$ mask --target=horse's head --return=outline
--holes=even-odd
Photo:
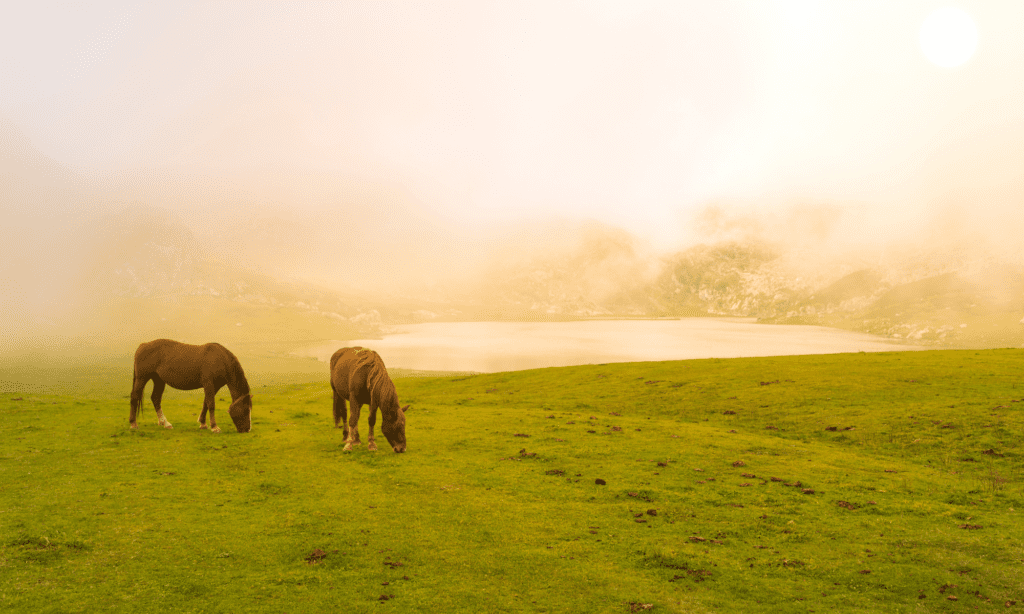
[[[397,409],[395,413],[394,419],[390,420],[383,416],[381,429],[386,438],[396,453],[404,452],[406,449],[405,424],[405,412],[410,407],[407,405]]]
[[[234,400],[229,407],[228,412],[234,423],[238,432],[245,433],[250,431],[251,425],[252,394],[246,394]]]

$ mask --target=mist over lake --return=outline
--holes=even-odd
[[[469,322],[412,324],[392,327],[383,339],[337,340],[298,348],[291,353],[327,362],[339,347],[360,345],[376,350],[390,368],[441,371],[495,372],[549,367],[618,362],[869,352],[922,349],[866,334],[817,326],[757,324],[753,318],[683,318],[652,320],[599,320],[563,322]]]

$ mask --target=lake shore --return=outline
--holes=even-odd
[[[565,322],[468,322],[415,324],[394,326],[382,339],[331,340],[303,346],[290,351],[290,355],[328,362],[335,350],[347,346],[363,346],[377,350],[389,367],[425,371],[500,372],[559,366],[628,362],[842,353],[853,352],[913,351],[925,348],[867,334],[818,326],[761,324],[752,318],[703,318],[609,320],[605,319]]]

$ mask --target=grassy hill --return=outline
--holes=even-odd
[[[1024,607],[1021,513],[1024,497],[1020,439],[1024,350],[860,354],[601,365],[458,377],[397,379],[400,398],[414,406],[408,417],[409,453],[342,452],[342,432],[332,429],[326,376],[280,364],[247,367],[256,395],[252,433],[216,435],[194,428],[201,395],[168,390],[163,409],[176,428],[160,430],[149,407],[137,433],[127,430],[128,388],[117,366],[69,369],[49,394],[18,389],[25,372],[3,371],[0,404],[0,607],[11,611],[224,612],[438,612],[632,612],[817,612],[1003,611]]]

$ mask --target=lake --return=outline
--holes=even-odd
[[[425,323],[390,327],[383,340],[362,339],[330,341],[296,349],[293,355],[317,358],[325,363],[340,346],[363,346],[376,350],[389,368],[440,371],[496,372],[558,366],[623,362],[693,359],[915,350],[924,349],[868,334],[815,326],[758,324],[751,318],[684,318],[648,320],[600,320],[565,322],[481,322]]]

